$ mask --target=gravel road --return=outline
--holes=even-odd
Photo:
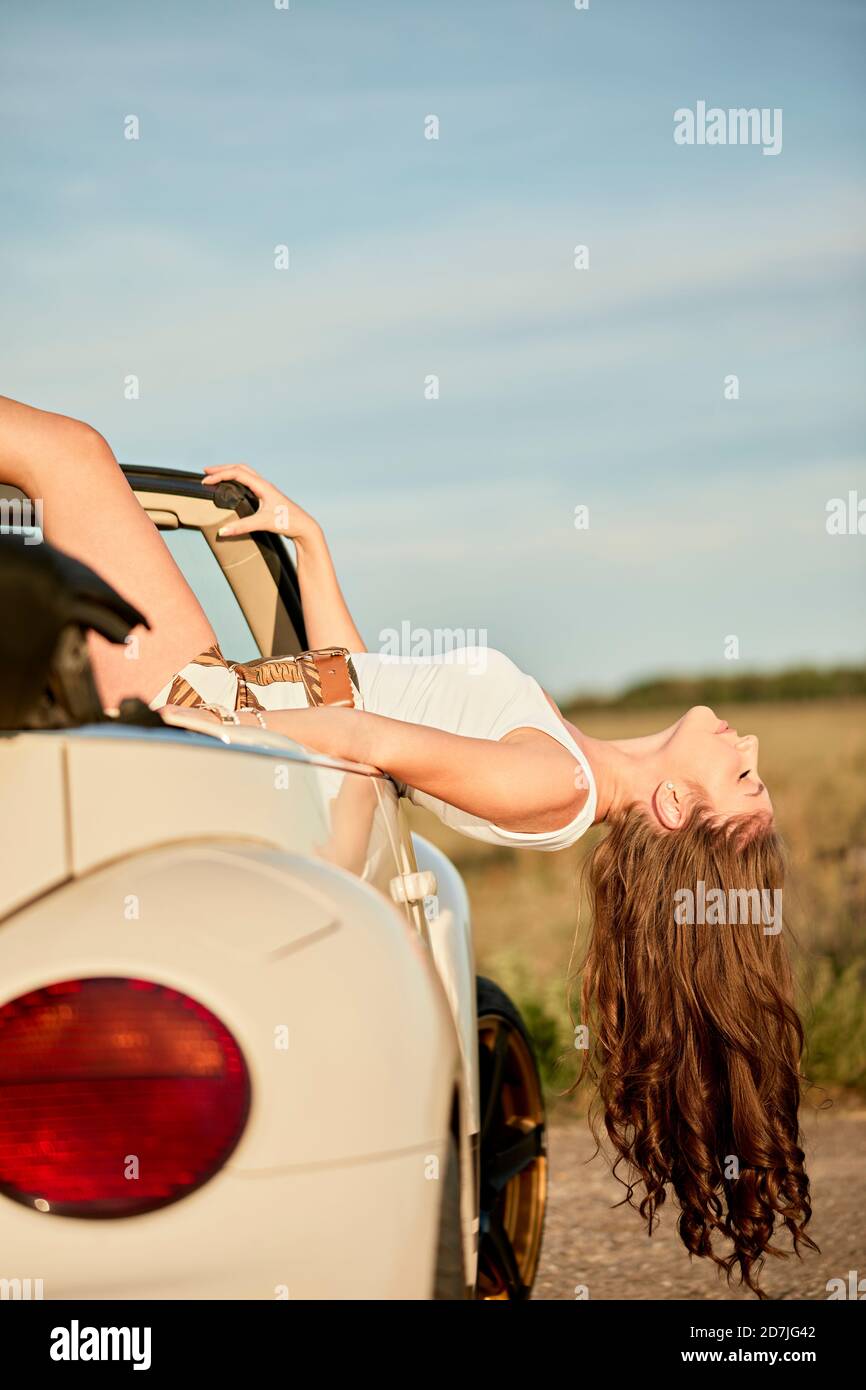
[[[551,1170],[550,1195],[543,1251],[533,1296],[542,1299],[574,1299],[576,1286],[585,1285],[592,1300],[723,1300],[753,1298],[749,1292],[727,1287],[722,1274],[707,1260],[690,1260],[676,1233],[676,1210],[666,1205],[654,1236],[649,1239],[636,1211],[613,1207],[623,1193],[600,1154],[593,1159],[594,1143],[585,1121],[552,1124],[549,1139]],[[761,1284],[776,1299],[827,1299],[827,1281],[857,1269],[866,1297],[866,1109],[833,1107],[805,1118],[807,1166],[812,1186],[813,1214],[810,1230],[822,1253],[806,1252],[804,1259],[768,1260]]]

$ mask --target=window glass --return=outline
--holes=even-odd
[[[223,653],[230,660],[245,661],[257,658],[260,654],[254,638],[235,596],[203,535],[194,528],[165,529],[159,532],[199,601],[213,627]]]

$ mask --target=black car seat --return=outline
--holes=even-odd
[[[144,616],[88,567],[44,541],[13,533],[0,535],[0,728],[8,730],[67,727],[106,719],[94,681],[86,640],[87,631],[94,631],[113,643],[121,643],[136,625],[149,626]],[[142,701],[123,701],[120,718],[125,722],[161,723]]]

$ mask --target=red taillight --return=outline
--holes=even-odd
[[[248,1074],[240,1049],[230,1033],[211,1012],[181,992],[132,978],[94,978],[61,982],[20,997],[0,1008],[0,1192],[43,1210],[78,1216],[125,1216],[158,1207],[187,1194],[215,1173],[236,1145],[245,1124],[249,1098]]]

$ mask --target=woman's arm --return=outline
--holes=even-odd
[[[308,640],[311,649],[339,646],[347,648],[350,653],[361,653],[368,650],[354,623],[341,590],[327,542],[321,528],[302,539],[294,537],[297,559],[297,569]]]
[[[291,538],[296,547],[298,576],[308,640],[311,649],[342,645],[354,654],[368,650],[356,628],[342,593],[322,528],[312,517],[246,465],[207,466],[205,483],[212,485],[229,480],[244,484],[259,498],[259,509],[250,516],[230,523],[219,530],[222,537],[244,535],[256,531],[265,530]]]
[[[404,783],[505,829],[531,833],[558,829],[570,823],[578,813],[588,795],[586,786],[576,786],[574,757],[550,735],[531,729],[516,731],[503,741],[471,738],[363,711],[327,706],[309,709],[265,711],[266,727],[330,757],[380,768]],[[238,712],[242,723],[257,726],[257,718],[248,712]]]

